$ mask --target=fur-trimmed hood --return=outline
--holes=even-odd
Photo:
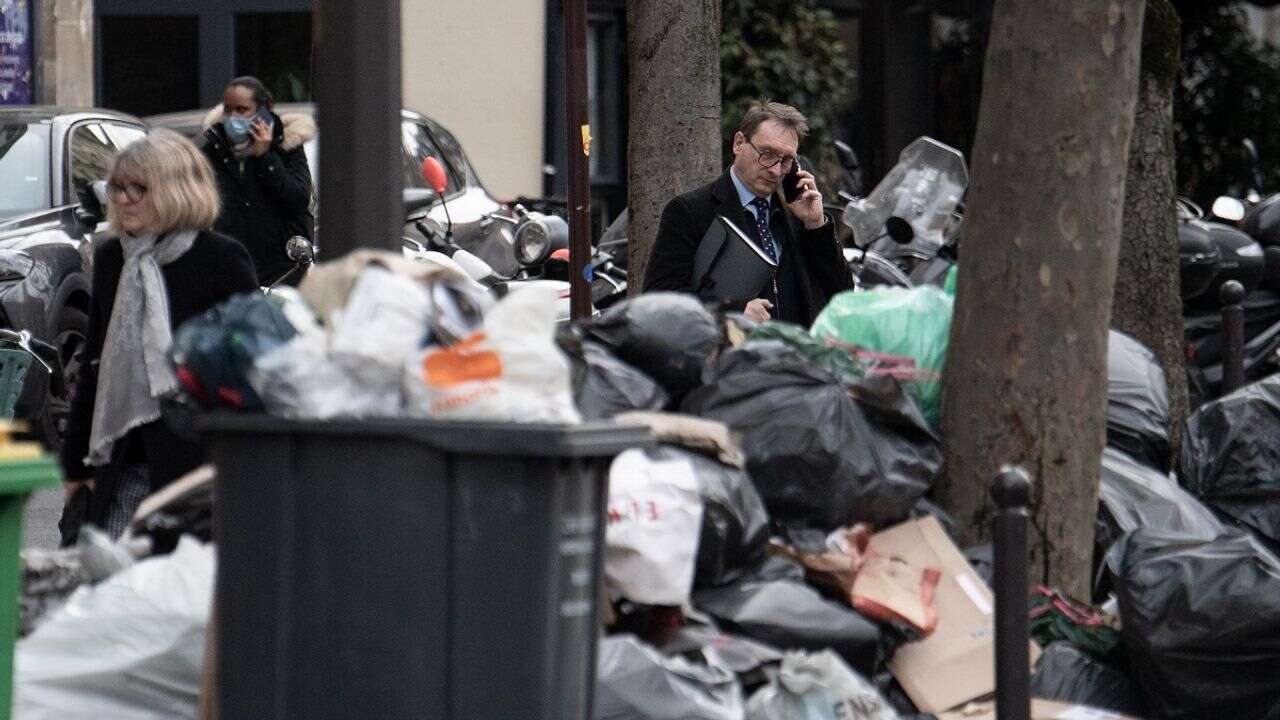
[[[317,132],[317,127],[314,120],[310,115],[299,113],[289,113],[284,115],[276,115],[280,132],[280,148],[285,151],[291,151],[301,146],[315,137]],[[205,131],[222,122],[224,115],[223,105],[219,104],[212,108],[205,116],[202,127]]]

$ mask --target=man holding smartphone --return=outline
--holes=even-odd
[[[775,102],[756,102],[747,110],[733,139],[733,163],[716,181],[671,200],[664,209],[642,287],[644,291],[664,290],[697,293],[693,273],[696,253],[709,228],[721,215],[749,236],[778,267],[772,278],[743,309],[745,315],[758,322],[774,318],[809,326],[834,293],[851,288],[850,276],[837,243],[832,220],[824,213],[821,195],[812,174],[798,166],[797,150],[809,127],[803,115],[793,107]],[[792,192],[783,194],[786,185]]]

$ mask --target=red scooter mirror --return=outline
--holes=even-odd
[[[443,197],[445,191],[447,186],[447,177],[445,169],[441,163],[434,157],[429,156],[422,162],[422,174],[427,183],[439,196]]]

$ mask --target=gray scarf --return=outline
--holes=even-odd
[[[114,444],[133,429],[160,418],[159,398],[176,389],[176,378],[166,356],[173,340],[167,291],[160,267],[178,259],[192,247],[197,235],[194,230],[170,233],[163,241],[152,233],[136,237],[125,234],[120,238],[124,259],[113,308],[102,350],[91,430],[87,465],[102,466],[110,461]]]

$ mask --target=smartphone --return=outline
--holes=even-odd
[[[781,188],[783,192],[784,201],[788,204],[794,203],[801,195],[802,191],[799,186],[800,179],[799,172],[801,168],[798,157],[793,164],[791,170],[781,179]]]

